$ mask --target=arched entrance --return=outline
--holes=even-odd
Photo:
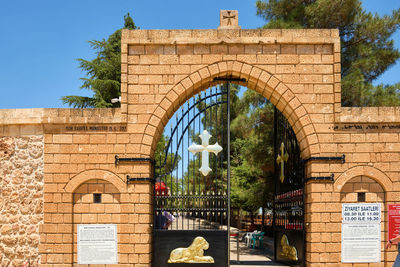
[[[167,264],[192,263],[211,263],[217,266],[229,266],[229,240],[231,228],[230,224],[231,180],[231,133],[230,129],[231,117],[231,106],[235,105],[231,83],[248,83],[244,78],[214,77],[212,84],[222,84],[216,87],[211,87],[190,98],[180,106],[167,124],[157,146],[155,154],[154,217],[153,257],[152,266],[170,266]],[[273,174],[274,183],[273,196],[270,201],[273,217],[271,225],[274,241],[274,260],[288,264],[304,266],[305,245],[303,192],[304,178],[303,161],[300,154],[300,147],[291,126],[285,117],[278,109],[274,107],[273,132]],[[199,252],[193,252],[193,248],[197,248]],[[193,255],[185,254],[192,251]]]
[[[245,79],[239,84],[260,93],[272,103],[287,119],[298,141],[302,159],[338,156],[339,151],[333,142],[335,127],[334,123],[340,119],[340,43],[337,30],[242,30],[229,29],[225,30],[147,30],[123,31],[121,49],[121,115],[126,117],[130,143],[124,156],[148,160],[153,159],[158,143],[164,130],[175,113],[187,100],[215,84],[215,78]],[[306,264],[337,262],[337,252],[329,252],[325,258],[320,259],[319,246],[315,246],[321,239],[312,237],[320,235],[326,230],[322,228],[313,227],[315,222],[327,224],[325,206],[320,198],[312,198],[313,194],[329,191],[331,180],[323,180],[324,185],[316,185],[311,178],[325,178],[333,173],[337,176],[341,170],[336,166],[337,162],[329,163],[329,169],[318,161],[311,160],[307,162],[306,174],[308,179],[306,201],[307,251]],[[130,177],[137,177],[132,183],[138,183],[143,180],[151,184],[146,177],[153,177],[150,169],[138,169],[129,173]],[[142,252],[154,258],[154,245]],[[322,216],[311,216],[310,211],[317,212]],[[197,137],[196,144],[200,144],[201,139]],[[324,239],[325,244],[332,240]],[[210,144],[214,144],[215,140],[211,140]]]

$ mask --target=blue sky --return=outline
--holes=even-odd
[[[0,109],[9,108],[36,108],[45,107],[49,108],[66,107],[60,102],[60,97],[66,95],[89,95],[90,91],[78,89],[82,82],[78,79],[84,76],[78,67],[77,58],[92,59],[94,54],[87,41],[106,38],[117,29],[122,27],[124,14],[130,12],[136,24],[143,29],[215,29],[219,25],[219,9],[235,9],[239,11],[239,23],[242,27],[247,29],[260,27],[264,24],[263,20],[256,16],[255,0],[206,0],[198,1],[168,0],[139,1],[117,0],[110,1],[102,0],[75,0],[65,1],[43,0],[15,0],[0,2],[0,90],[1,94],[0,103]],[[364,0],[363,5],[367,10],[381,14],[387,14],[396,8],[400,8],[400,0]],[[378,82],[389,83],[400,82],[400,64],[397,64],[382,76]],[[396,32],[395,37],[396,47],[400,47],[400,33]]]

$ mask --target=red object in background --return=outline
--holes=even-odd
[[[389,204],[388,207],[388,238],[391,239],[399,235],[400,233],[400,204]]]
[[[156,182],[155,185],[155,191],[156,195],[168,195],[169,193],[169,189],[163,181],[159,182]]]
[[[257,228],[256,224],[252,223],[249,228],[249,232],[253,232],[253,231],[257,230]]]

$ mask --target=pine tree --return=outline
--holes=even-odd
[[[81,78],[83,82],[81,89],[93,90],[93,97],[73,96],[65,96],[61,98],[63,103],[76,108],[86,108],[93,107],[97,108],[112,107],[118,107],[120,103],[111,103],[111,99],[120,97],[121,71],[121,28],[109,36],[108,39],[89,41],[92,48],[96,50],[97,57],[93,60],[77,59],[80,63],[80,68],[87,73],[86,78]],[[129,13],[124,16],[124,29],[137,29]]]
[[[400,105],[400,97],[399,92],[400,84],[372,86],[372,83],[400,58],[400,51],[394,47],[394,43],[391,38],[393,34],[400,27],[400,9],[394,10],[391,15],[381,16],[364,11],[359,0],[256,0],[257,14],[268,22],[263,28],[338,28],[340,32],[342,55],[341,61],[342,65],[341,71],[342,77],[342,106],[369,106]]]

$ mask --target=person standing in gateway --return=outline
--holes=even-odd
[[[393,267],[400,267],[400,247],[398,243],[399,243],[400,239],[400,235],[397,236],[391,239],[389,239],[385,246],[385,250],[386,249],[390,248],[393,244],[397,244],[398,252],[396,259],[393,265]]]

